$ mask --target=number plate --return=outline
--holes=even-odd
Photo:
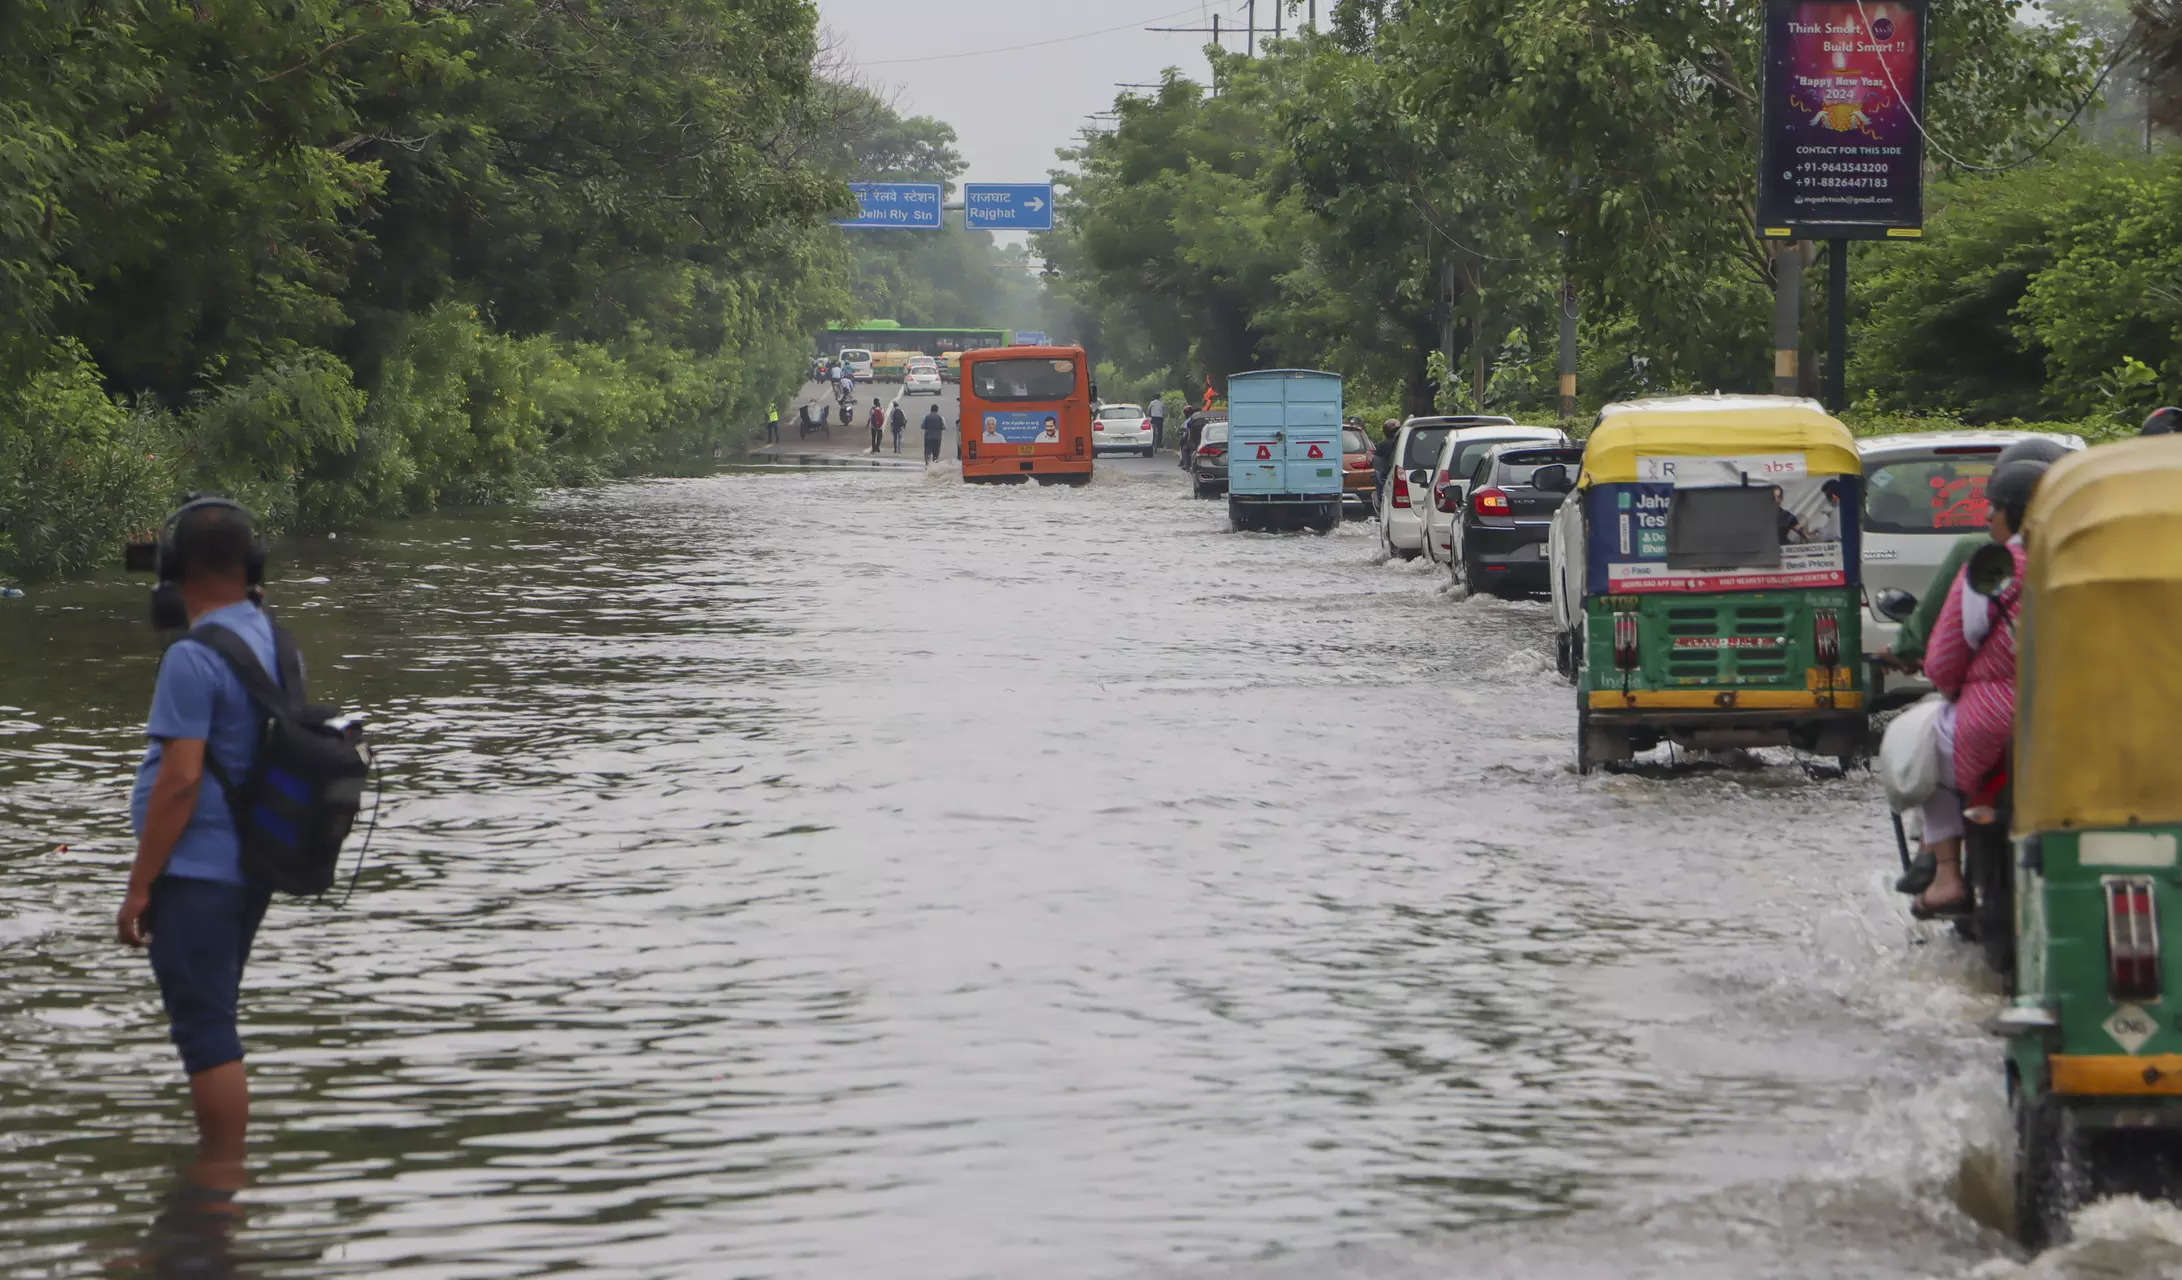
[[[1029,445],[1020,445],[1017,449],[1018,456],[1032,456],[1035,452],[1035,446]]]

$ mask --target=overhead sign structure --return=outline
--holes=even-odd
[[[1028,231],[1050,231],[1053,227],[1053,188],[1051,183],[971,183],[964,186],[965,225],[970,229]]]
[[[1048,334],[1042,331],[1018,331],[1014,336],[1013,345],[1026,346],[1042,346],[1048,344]]]
[[[835,225],[847,228],[935,229],[942,227],[942,186],[934,183],[884,182],[851,182],[850,186],[859,201],[860,211],[858,217],[836,221]]]
[[[1764,32],[1765,70],[1757,217],[1762,234],[1774,239],[1872,239],[1921,237],[1926,23],[1927,0],[1767,0]]]

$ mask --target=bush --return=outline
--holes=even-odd
[[[125,408],[106,395],[86,349],[70,340],[40,354],[43,367],[0,380],[0,483],[0,575],[32,581],[87,572],[96,566],[117,563],[123,544],[133,532],[156,526],[176,488],[174,460],[167,450],[167,424],[154,414]]]

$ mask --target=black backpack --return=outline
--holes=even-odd
[[[307,704],[299,654],[290,635],[276,625],[272,628],[281,681],[277,686],[242,637],[223,626],[207,623],[187,635],[223,658],[243,685],[260,719],[257,751],[249,773],[239,783],[228,776],[208,749],[204,765],[228,795],[241,850],[241,864],[245,874],[282,892],[306,897],[322,894],[334,883],[341,848],[359,811],[368,767],[359,730],[337,720],[334,710]]]

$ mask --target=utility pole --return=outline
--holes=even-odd
[[[1285,6],[1286,0],[1274,0],[1274,39],[1277,44],[1282,38],[1283,13]]]
[[[1772,261],[1775,286],[1774,337],[1774,393],[1785,396],[1798,396],[1800,388],[1800,329],[1802,302],[1802,277],[1804,262],[1801,243],[1792,241],[1776,245]]]
[[[1248,34],[1246,45],[1246,56],[1255,57],[1257,52],[1256,45],[1255,0],[1247,0],[1247,12]]]
[[[1315,33],[1317,29],[1317,0],[1309,0],[1309,23],[1312,30]]]

